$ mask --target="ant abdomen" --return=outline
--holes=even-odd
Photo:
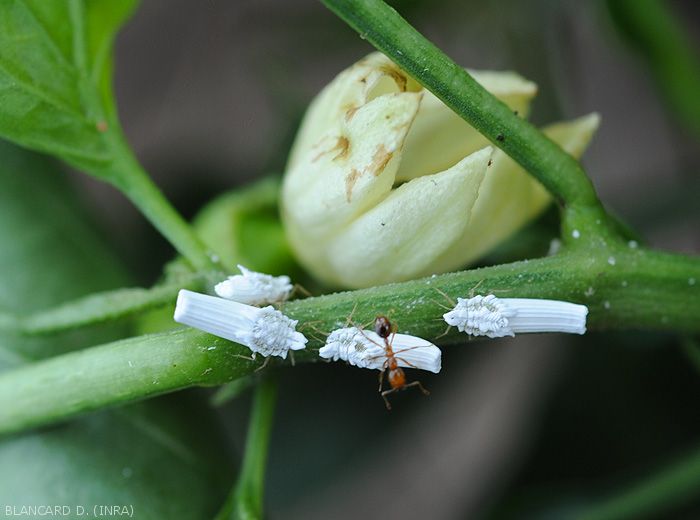
[[[388,380],[390,385],[392,389],[398,389],[403,388],[406,384],[406,377],[404,371],[400,368],[390,369],[388,375]]]

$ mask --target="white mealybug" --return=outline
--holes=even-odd
[[[444,314],[443,318],[449,325],[457,327],[459,331],[475,336],[486,336],[492,338],[512,336],[516,333],[557,332],[584,334],[586,330],[586,318],[589,310],[586,306],[563,301],[540,299],[516,298],[498,298],[493,294],[485,296],[478,295],[468,299],[460,298],[454,309]]]
[[[246,346],[253,352],[253,358],[257,352],[265,357],[278,356],[285,360],[289,351],[304,349],[308,340],[303,334],[295,330],[297,321],[289,318],[271,306],[260,308],[233,301],[198,293],[183,289],[179,291],[174,317],[175,321]]]
[[[226,299],[250,305],[263,305],[282,302],[289,298],[293,289],[290,278],[286,276],[274,276],[249,270],[242,265],[238,265],[241,274],[230,276],[225,280],[217,284],[214,289],[217,295]]]
[[[386,369],[386,354],[384,344],[384,339],[374,332],[360,329],[356,327],[348,327],[335,330],[328,335],[325,346],[319,350],[319,355],[323,358],[335,361],[343,360],[356,367],[382,370]],[[418,337],[404,334],[394,334],[391,344],[397,363],[400,367],[421,369],[435,373],[439,373],[441,369],[441,352],[439,348],[426,340]]]

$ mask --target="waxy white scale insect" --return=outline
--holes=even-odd
[[[291,295],[293,288],[289,276],[274,276],[252,271],[239,264],[238,267],[241,274],[230,276],[225,280],[217,284],[214,289],[217,295],[226,299],[250,305],[264,305],[272,303],[279,303],[287,300]]]
[[[384,339],[374,332],[353,327],[347,327],[332,331],[327,338],[325,346],[319,350],[319,355],[323,358],[335,361],[342,360],[360,368],[384,370],[387,359],[384,346]],[[393,352],[400,367],[421,369],[435,373],[439,373],[441,369],[441,352],[438,347],[424,339],[414,336],[403,334],[394,334],[392,343]]]
[[[512,336],[516,333],[559,332],[582,334],[586,333],[586,319],[588,312],[587,306],[556,300],[517,298],[498,298],[493,294],[485,296],[478,295],[468,299],[458,298],[458,302],[454,309],[442,316],[449,325],[458,327],[458,330],[474,336],[486,336],[492,338]]]
[[[265,357],[276,356],[286,359],[288,351],[304,349],[308,339],[301,333],[296,331],[295,327],[298,322],[289,318],[271,306],[260,308],[225,299],[198,293],[183,289],[179,292],[174,317],[175,321],[246,346],[253,352],[253,358],[257,352]]]
[[[374,321],[374,332],[367,332],[356,327],[338,329],[329,334],[325,346],[318,352],[322,357],[336,360],[343,359],[358,367],[381,370],[379,391],[388,410],[392,408],[387,395],[415,386],[419,388],[424,395],[430,394],[419,381],[407,382],[403,368],[407,367],[427,370],[438,374],[441,368],[441,352],[439,348],[423,339],[413,336],[395,333],[395,327],[386,316],[377,316]],[[384,376],[391,387],[383,391]]]

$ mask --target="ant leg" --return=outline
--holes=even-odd
[[[307,289],[300,284],[296,283],[295,283],[291,294],[290,296],[294,295],[297,291],[307,297],[311,297],[312,295]]]
[[[469,294],[470,298],[474,297],[474,291],[486,280],[482,279],[474,286],[470,289]]]
[[[378,392],[382,392],[384,375],[385,370],[383,368],[379,373],[379,379],[378,377],[379,383],[379,385]]]
[[[381,391],[381,395],[385,403],[386,407],[389,412],[392,408],[387,396],[392,393],[397,389],[390,389],[382,392]]]
[[[358,328],[361,330],[363,330],[367,328],[374,323],[375,320],[373,319],[365,323],[360,325]]]
[[[303,323],[299,326],[299,331],[303,331],[306,327],[310,328],[318,333],[326,335],[325,333],[318,328],[315,324],[322,323],[322,320],[314,320],[312,321],[307,321]]]
[[[269,357],[265,357],[265,359],[262,365],[255,369],[255,373],[256,372],[263,370],[268,364],[270,362],[271,356],[267,356]]]
[[[407,387],[417,386],[424,395],[430,395],[430,392],[426,389],[423,386],[420,382],[421,381],[414,381],[412,382],[407,384],[402,388],[409,388]]]
[[[371,338],[366,335],[364,330],[363,328],[359,328],[360,333],[365,339],[371,343],[384,349],[386,348],[386,346],[379,343],[378,343]]]
[[[448,325],[444,332],[435,338],[435,342],[436,341],[447,335],[452,327],[451,325]]]
[[[358,306],[358,302],[356,301],[350,314],[347,318],[344,327],[352,326],[358,328],[362,332],[366,328],[373,323],[374,319],[367,322],[359,325],[354,323],[352,319],[356,311]]]
[[[352,322],[352,318],[357,309],[358,303],[359,302],[355,302],[354,306],[351,312],[348,316],[345,323],[345,328],[347,328]]]
[[[408,367],[416,369],[420,369],[419,368],[410,362],[403,358],[396,356],[395,357],[398,363],[399,361],[405,363]]]
[[[234,357],[242,359],[249,361],[255,361],[255,354],[251,355],[252,356],[247,356],[239,354],[234,354]]]
[[[306,322],[300,326],[299,325],[298,331],[301,332],[305,331],[307,328],[312,330],[316,334],[309,333],[305,333],[313,339],[319,342],[325,342],[325,340],[329,334],[321,330],[314,325],[317,323],[321,323],[321,320],[316,320],[314,321]],[[320,349],[314,349],[317,351]]]
[[[443,296],[452,307],[456,306],[456,302],[448,295],[443,291],[437,287],[433,287],[433,289]]]
[[[295,362],[294,351],[290,350],[289,352],[291,364],[293,368],[295,366]]]

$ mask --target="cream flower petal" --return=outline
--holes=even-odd
[[[427,270],[421,273],[427,275],[436,272],[443,272],[459,268],[483,255],[540,213],[551,202],[551,197],[541,184],[499,149],[494,155],[493,164],[480,190],[478,198],[473,208],[470,223],[461,237]],[[591,114],[569,122],[556,123],[543,129],[544,133],[556,142],[566,151],[577,158],[581,156],[599,125],[600,119],[597,114]]]
[[[446,169],[464,157],[488,145],[488,140],[429,91],[425,91],[424,97],[417,115],[406,139],[405,151],[396,177],[398,181],[404,181],[427,174],[432,174]],[[475,80],[524,118],[528,114],[530,102],[537,93],[537,85],[512,72],[480,71],[470,71]]]
[[[469,156],[444,172],[415,179],[397,188],[383,201],[352,222],[348,228],[340,232],[329,244],[327,253],[334,282],[351,287],[362,287],[383,283],[387,280],[405,280],[430,267],[436,258],[443,252],[462,234],[469,223],[470,213],[475,202],[493,152],[490,146]]]
[[[457,268],[480,256],[542,211],[551,200],[545,190],[500,151],[493,155],[494,163],[485,178],[458,172],[471,162],[461,160],[485,144],[487,140],[383,55],[374,53],[341,73],[317,97],[308,110],[290,156],[282,192],[282,215],[287,237],[300,262],[316,277],[330,284],[359,287],[408,279]],[[478,82],[524,118],[537,86],[512,72],[470,71]],[[598,121],[594,118],[550,127],[547,131],[575,156],[583,151]]]
[[[348,121],[343,123],[340,133],[327,135],[287,174],[283,188],[284,213],[292,230],[302,232],[304,241],[322,240],[380,200],[390,191],[393,184],[402,145],[419,106],[421,94],[406,93],[379,97],[358,109]]]
[[[307,151],[317,144],[328,132],[366,103],[383,94],[420,91],[421,87],[386,56],[378,52],[374,52],[342,72],[315,97],[308,109],[290,154],[287,169],[295,167],[303,158]]]

